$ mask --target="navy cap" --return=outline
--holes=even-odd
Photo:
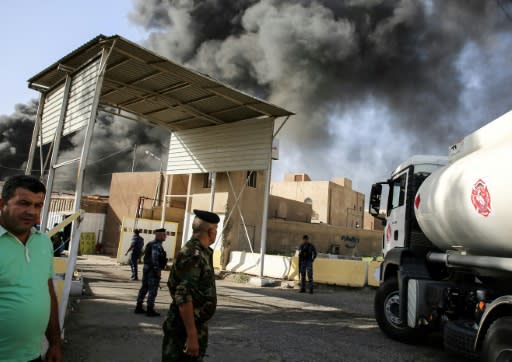
[[[158,228],[160,229],[156,229],[155,228],[154,233],[161,232],[166,232],[166,229],[164,228]]]
[[[213,224],[217,224],[221,221],[218,215],[214,213],[207,211],[195,209],[193,211],[196,216],[200,219],[206,222]]]

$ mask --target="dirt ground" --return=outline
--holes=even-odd
[[[419,346],[404,345],[386,338],[378,328],[373,316],[373,288],[356,289],[318,285],[315,294],[302,294],[286,283],[276,287],[258,287],[242,283],[248,278],[232,275],[217,281],[218,305],[217,312],[209,324],[209,346],[205,361],[444,361],[463,361],[443,350],[439,338],[433,337]],[[164,282],[157,298],[156,309],[162,313],[161,317],[149,317],[132,313],[140,282],[130,281],[129,267],[117,265],[114,259],[97,255],[80,257],[77,266],[84,280],[84,295],[71,298],[70,308],[65,325],[64,357],[66,361],[160,361],[162,334],[161,326],[170,302],[170,296]],[[165,271],[162,280],[166,280],[168,275]]]

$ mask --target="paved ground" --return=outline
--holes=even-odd
[[[435,336],[420,346],[405,345],[390,340],[381,333],[374,320],[372,307],[374,290],[319,286],[314,295],[297,293],[297,289],[282,287],[257,287],[235,282],[232,277],[217,281],[219,302],[216,314],[210,323],[210,343],[206,361],[458,361],[455,357],[442,350],[439,341]],[[65,324],[64,356],[67,361],[160,361],[160,348],[162,336],[161,326],[171,298],[163,281],[157,300],[156,309],[163,313],[161,317],[153,318],[132,314],[140,282],[129,281],[129,267],[116,265],[115,260],[104,256],[81,256],[77,265],[85,280],[84,296],[72,298],[70,311]],[[161,280],[167,280],[166,272]]]

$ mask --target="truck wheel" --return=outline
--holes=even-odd
[[[470,360],[478,360],[478,355],[473,350],[475,340],[477,331],[473,326],[474,322],[465,320],[456,320],[452,321],[447,321],[444,326],[443,331],[443,343],[446,350],[453,352],[459,355],[463,355]]]
[[[508,316],[509,317],[502,317],[493,322],[486,333],[483,344],[482,353],[482,361],[508,361],[512,360],[512,317]]]
[[[403,322],[399,316],[400,302],[398,282],[396,278],[390,278],[383,283],[377,290],[374,302],[374,309],[377,322],[380,328],[386,335],[395,340],[405,343],[413,344],[419,342],[426,334],[425,328],[410,328]]]

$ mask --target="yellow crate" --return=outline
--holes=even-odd
[[[80,236],[80,246],[79,248],[80,254],[94,254],[96,245],[96,240],[95,233],[93,232],[82,232]]]

